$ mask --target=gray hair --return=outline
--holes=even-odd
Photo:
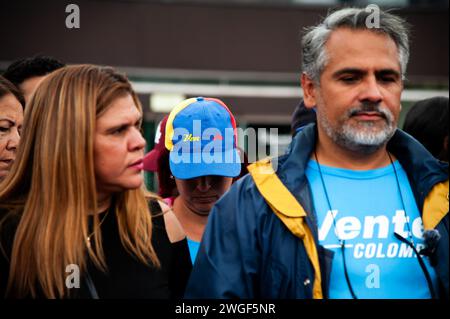
[[[401,18],[390,13],[379,10],[379,25],[375,28],[371,28],[366,24],[372,13],[364,8],[345,8],[334,12],[327,16],[323,22],[316,26],[305,29],[306,32],[302,39],[302,62],[303,72],[316,83],[320,84],[320,76],[326,65],[328,58],[325,48],[325,45],[331,33],[338,28],[365,29],[375,32],[388,35],[395,43],[398,49],[402,78],[406,77],[405,76],[409,55],[409,43],[408,36],[409,32],[407,23]]]

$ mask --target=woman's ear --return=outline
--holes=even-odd
[[[305,107],[311,109],[315,107],[316,105],[316,85],[312,79],[307,75],[304,73],[302,73],[301,80],[301,85],[303,89],[303,96]]]

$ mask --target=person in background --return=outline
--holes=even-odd
[[[299,104],[298,104],[293,113],[291,117],[291,135],[294,136],[299,132],[307,125],[311,123],[316,123],[317,121],[316,117],[316,113],[314,109],[308,108],[305,105],[303,100],[302,98]]]
[[[407,113],[403,127],[403,130],[411,135],[419,141],[430,152],[437,158],[440,160],[448,162],[449,160],[449,97],[434,97],[428,99],[422,100],[415,103]]]
[[[156,173],[158,182],[157,189],[157,194],[162,197],[167,204],[172,205],[175,198],[179,195],[176,186],[175,180],[170,170],[169,161],[169,151],[165,146],[165,129],[168,117],[166,114],[158,124],[155,134],[154,148],[145,155],[144,160],[144,170],[150,172]],[[247,167],[249,163],[246,153],[239,147],[238,148],[242,158],[241,165],[241,171],[239,175],[233,178],[233,183],[248,173]]]
[[[2,75],[19,88],[23,95],[26,103],[28,103],[33,93],[46,76],[52,72],[65,66],[65,64],[52,57],[40,55],[34,57],[26,58],[17,60],[10,64],[4,73]]]
[[[40,84],[32,98],[24,119],[23,142],[17,154],[16,164],[0,186],[0,295],[12,298],[140,298],[161,299],[182,297],[191,266],[185,235],[174,214],[154,195],[144,192],[142,172],[145,141],[140,132],[143,115],[139,100],[126,77],[110,68],[87,65],[73,65],[55,71]]]
[[[145,155],[143,165],[145,171],[152,172],[157,174],[158,184],[157,194],[163,198],[168,205],[172,206],[174,200],[178,195],[175,181],[169,167],[169,155],[170,153],[165,146],[165,129],[168,117],[167,114],[159,123],[156,130],[154,143],[154,148]]]
[[[11,169],[15,159],[20,140],[22,128],[23,116],[23,111],[25,104],[23,96],[13,84],[2,76],[0,76],[0,182],[4,179]]]
[[[233,178],[238,177],[241,172],[240,152],[238,152],[235,120],[232,114],[224,103],[218,99],[197,97],[185,100],[176,106],[169,115],[163,119],[158,128],[159,132],[156,136],[157,142],[154,149],[144,157],[144,169],[151,171],[157,171],[159,183],[159,195],[169,195],[165,199],[180,222],[187,235],[192,263],[194,262],[210,211],[215,202],[227,191],[233,182]]]

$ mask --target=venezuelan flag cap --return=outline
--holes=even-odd
[[[179,179],[187,179],[210,175],[233,177],[239,175],[241,168],[240,154],[237,148],[237,136],[236,123],[234,117],[226,105],[220,99],[198,97],[185,100],[178,104],[170,113],[165,128],[165,147],[170,151],[169,160],[172,175]]]

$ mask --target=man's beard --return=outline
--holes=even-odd
[[[336,128],[331,125],[326,115],[322,113],[318,117],[319,122],[327,135],[337,144],[351,151],[367,154],[373,153],[382,147],[392,137],[396,130],[396,126],[393,115],[390,110],[384,107],[380,107],[378,103],[366,102],[357,107],[349,109],[337,122]],[[362,112],[376,112],[385,120],[380,124],[380,120],[374,121],[349,121],[354,116]]]

